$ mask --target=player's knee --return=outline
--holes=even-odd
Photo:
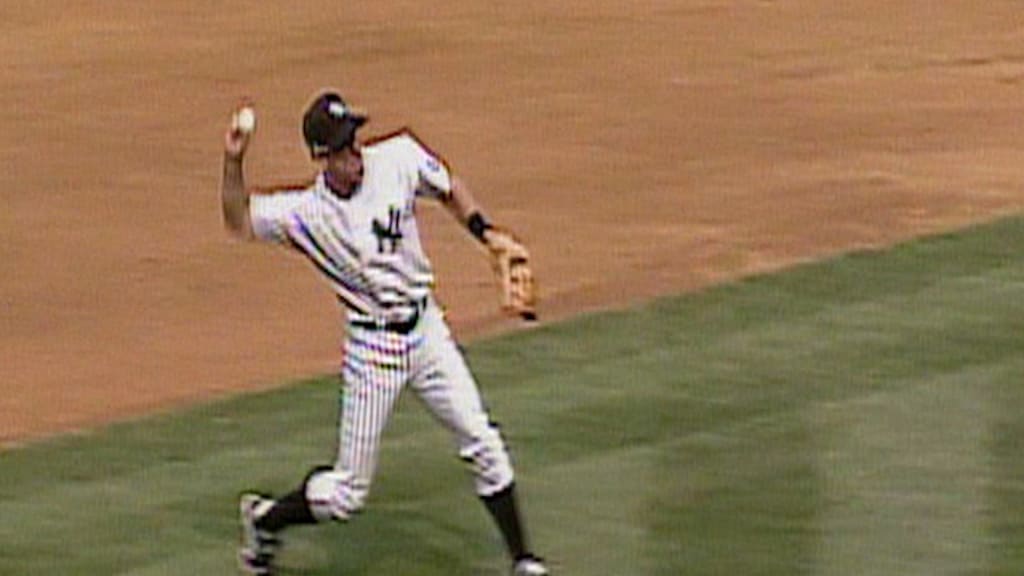
[[[505,445],[497,431],[492,429],[488,434],[463,447],[460,451],[460,457],[470,465],[475,477],[475,485],[477,493],[482,496],[489,496],[506,488],[513,482],[514,475],[510,458]]]
[[[364,505],[369,492],[369,486],[354,479],[350,473],[340,470],[328,469],[314,471],[307,479],[305,485],[305,494],[311,514],[319,522],[348,520],[352,515],[360,511]]]

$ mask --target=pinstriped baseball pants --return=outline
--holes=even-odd
[[[431,303],[424,312],[417,327],[408,334],[350,326],[342,374],[344,383],[342,407],[339,416],[339,447],[334,469],[316,474],[306,483],[306,497],[317,520],[346,519],[364,506],[377,464],[381,437],[400,394],[406,386],[411,388],[436,419],[452,433],[461,458],[472,466],[477,494],[487,497],[505,488],[513,482],[513,471],[504,441],[486,413],[476,384],[436,305]]]

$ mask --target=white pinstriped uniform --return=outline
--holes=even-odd
[[[477,492],[486,497],[512,484],[513,474],[507,450],[497,429],[490,423],[475,382],[432,297],[433,273],[419,241],[414,208],[417,197],[442,198],[452,191],[448,167],[408,132],[402,132],[362,148],[364,172],[361,185],[349,199],[341,199],[327,187],[322,172],[310,187],[250,197],[250,216],[256,237],[289,246],[304,254],[330,283],[347,312],[348,326],[343,368],[344,396],[339,422],[339,448],[334,469],[316,474],[306,483],[306,497],[317,520],[345,519],[363,506],[375,470],[381,435],[400,392],[408,384],[442,424],[452,431],[461,457],[473,465]],[[413,326],[407,330],[390,329],[393,325]]]

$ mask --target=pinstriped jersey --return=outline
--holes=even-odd
[[[414,211],[416,197],[444,198],[451,192],[451,178],[445,163],[424,146],[407,130],[362,148],[363,180],[350,197],[342,198],[330,191],[322,171],[308,188],[251,195],[249,208],[253,230],[257,238],[289,246],[305,255],[328,281],[339,299],[348,310],[350,319],[396,322],[410,318],[417,306],[429,295],[434,279],[431,266],[421,246]]]

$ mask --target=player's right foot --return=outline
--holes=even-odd
[[[541,559],[531,555],[527,555],[517,560],[514,565],[513,570],[513,576],[548,576],[549,572],[543,563]]]
[[[241,571],[254,576],[271,576],[273,572],[272,567],[274,556],[280,543],[274,534],[257,528],[256,523],[257,518],[268,510],[273,504],[273,500],[254,493],[246,493],[241,496],[239,506],[241,533],[241,546],[239,550],[239,560]]]

